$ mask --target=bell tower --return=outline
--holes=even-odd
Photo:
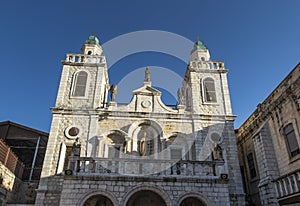
[[[231,107],[228,88],[227,77],[227,71],[224,67],[224,63],[210,60],[210,55],[209,51],[205,45],[199,39],[194,45],[193,50],[191,51],[189,64],[186,72],[183,84],[183,89],[185,98],[186,110],[190,111],[196,114],[232,115],[231,111]]]
[[[86,140],[91,138],[96,135],[98,118],[97,109],[105,107],[107,100],[108,88],[109,82],[105,57],[97,36],[90,36],[85,42],[81,48],[82,54],[67,54],[66,59],[62,61],[62,72],[55,107],[51,109],[53,115],[48,144],[45,157],[44,164],[41,177],[46,180],[41,181],[40,187],[46,187],[47,183],[47,177],[62,173],[65,169],[70,148],[76,144],[81,146],[77,155],[84,156],[90,155],[91,151],[91,143]]]
[[[62,74],[58,93],[56,103],[56,108],[89,109],[94,109],[99,107],[103,108],[107,100],[108,86],[109,82],[107,71],[107,66],[105,57],[101,46],[97,37],[91,35],[85,42],[81,48],[82,54],[67,54],[66,59],[62,62],[63,66]]]

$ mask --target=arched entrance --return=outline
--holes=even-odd
[[[85,201],[84,206],[113,206],[113,204],[111,200],[105,196],[103,195],[95,195],[89,198],[89,199]]]
[[[198,198],[196,197],[186,197],[180,204],[179,206],[206,206],[206,204]]]
[[[162,206],[166,206],[166,204],[162,197],[158,194],[155,192],[148,190],[140,190],[132,195],[127,202],[126,206]]]

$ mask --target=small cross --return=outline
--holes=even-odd
[[[93,32],[93,36],[96,36],[97,33],[95,32]]]

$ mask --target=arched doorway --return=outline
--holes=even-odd
[[[206,206],[206,204],[198,198],[196,197],[188,197],[186,198],[181,202],[179,206]]]
[[[113,204],[111,200],[105,196],[103,195],[95,195],[91,197],[84,203],[84,206],[113,206]]]
[[[166,204],[162,197],[158,194],[155,192],[148,190],[142,190],[135,193],[131,196],[127,202],[126,206],[142,206],[166,206]]]

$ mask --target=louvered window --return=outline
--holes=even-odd
[[[300,153],[299,146],[296,137],[292,122],[284,128],[284,134],[286,141],[289,152],[290,157],[293,157]]]
[[[214,80],[211,78],[206,78],[203,82],[203,89],[204,101],[207,102],[216,102],[216,96]]]
[[[253,178],[257,176],[255,167],[254,158],[252,153],[250,153],[247,155],[248,167],[250,173],[250,177]]]
[[[73,88],[73,95],[71,96],[78,97],[84,97],[86,93],[87,82],[87,78],[88,76],[87,72],[83,71],[81,71],[76,74],[74,83]]]

